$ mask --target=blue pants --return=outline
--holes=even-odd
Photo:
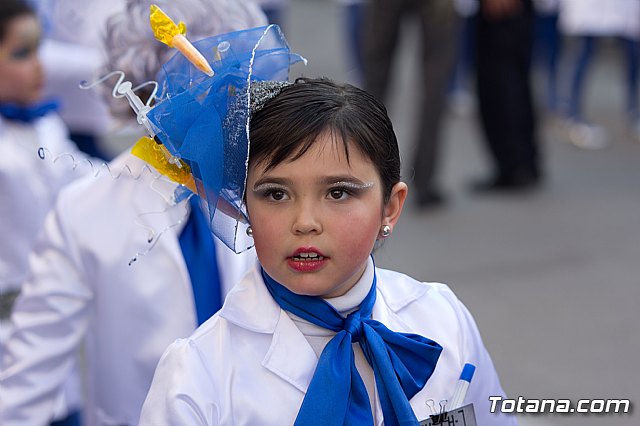
[[[576,120],[582,120],[582,99],[584,82],[588,69],[590,63],[594,53],[597,41],[597,37],[593,36],[583,36],[581,49],[577,58],[573,72],[570,92],[569,109],[568,113],[570,117]],[[618,39],[623,48],[626,59],[626,84],[627,102],[626,109],[629,114],[633,115],[638,113],[638,81],[640,42],[630,39],[622,37]]]
[[[76,411],[64,419],[59,420],[51,423],[50,426],[81,426],[82,424],[81,419],[81,415],[79,411]]]

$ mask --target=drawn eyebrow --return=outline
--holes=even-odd
[[[334,185],[339,184],[362,189],[369,188],[374,186],[374,182],[365,182],[353,176],[347,175],[342,175],[338,176],[328,176],[321,179],[321,183],[325,185]]]
[[[286,178],[270,177],[264,177],[259,179],[254,183],[253,190],[255,191],[259,188],[269,187],[274,186],[272,187],[290,186],[292,185],[292,181]]]
[[[376,183],[372,182],[365,182],[353,176],[345,175],[340,175],[338,176],[327,176],[320,179],[319,182],[324,186],[341,185],[348,186],[355,189],[365,189],[373,187]],[[277,177],[263,177],[254,183],[253,190],[254,191],[271,188],[279,188],[283,186],[292,186],[294,182],[290,179]]]

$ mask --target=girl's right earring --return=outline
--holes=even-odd
[[[246,228],[246,232],[247,236],[252,237],[253,237],[253,231],[250,225]]]

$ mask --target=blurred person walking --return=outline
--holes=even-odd
[[[559,80],[558,75],[562,46],[562,38],[558,27],[559,13],[559,4],[560,0],[534,0],[534,4],[536,12],[535,25],[534,58],[534,66],[538,68],[543,78],[542,97],[545,110],[553,116],[555,116],[560,113],[561,109],[559,94]]]
[[[414,185],[416,193],[416,202],[418,207],[426,208],[441,205],[444,199],[436,179],[439,151],[441,122],[446,101],[447,85],[453,70],[459,19],[452,0],[370,0],[366,14],[364,45],[364,88],[382,101],[387,100],[394,56],[398,43],[401,28],[405,18],[415,17],[419,20],[421,34],[420,41],[421,68],[418,81],[413,82],[419,95],[420,103],[415,109],[418,126],[413,157]]]
[[[534,30],[534,8],[531,0],[480,0],[480,9],[477,31],[477,93],[480,116],[488,151],[492,160],[493,172],[489,178],[475,183],[472,188],[476,191],[514,191],[527,190],[537,186],[542,176],[540,167],[539,150],[536,132],[536,119],[534,111],[530,78]]]
[[[348,68],[347,74],[348,78],[355,86],[363,86],[364,60],[364,18],[367,0],[333,0],[339,5],[341,9],[346,47],[346,60]]]
[[[448,106],[451,111],[462,116],[470,115],[475,109],[475,82],[475,62],[476,24],[479,5],[477,0],[455,0],[456,9],[461,19],[457,41],[455,62],[448,89]]]
[[[569,103],[566,115],[569,140],[577,146],[590,149],[604,148],[608,143],[606,132],[602,127],[593,124],[584,114],[584,87],[597,45],[604,37],[614,37],[618,40],[626,62],[625,88],[626,104],[623,108],[630,126],[635,132],[637,137],[640,137],[640,111],[638,107],[638,90],[640,41],[640,0],[609,0],[605,2],[597,0],[560,0],[560,28],[565,35],[579,39],[580,48],[572,63],[570,81]]]

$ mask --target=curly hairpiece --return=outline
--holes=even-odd
[[[126,11],[114,15],[109,18],[106,25],[105,48],[108,56],[102,75],[114,70],[122,70],[134,86],[155,79],[162,66],[175,51],[156,40],[149,25],[149,9],[151,4],[157,4],[177,21],[186,21],[189,40],[193,41],[219,34],[266,24],[266,18],[257,5],[248,0],[182,0],[178,2],[173,0],[128,0]],[[113,113],[122,118],[131,116],[127,104],[109,99]]]

